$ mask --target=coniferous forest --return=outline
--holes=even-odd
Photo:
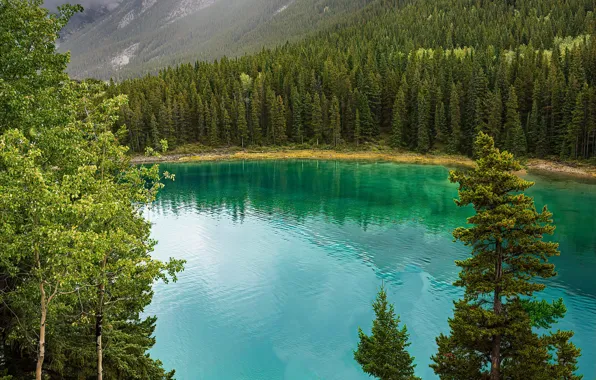
[[[174,374],[148,353],[155,343],[156,318],[143,314],[153,297],[153,283],[175,281],[185,262],[178,260],[161,261],[152,257],[151,223],[143,216],[171,175],[155,166],[132,165],[130,155],[192,145],[212,148],[262,146],[366,147],[380,145],[423,153],[435,151],[474,157],[477,165],[468,171],[451,171],[449,181],[458,185],[457,206],[474,208],[466,228],[457,228],[452,236],[470,250],[469,258],[455,263],[461,271],[455,286],[463,288],[463,298],[455,302],[448,332],[436,338],[437,351],[430,366],[441,379],[579,379],[577,361],[581,351],[570,342],[574,332],[550,329],[567,312],[561,299],[549,303],[535,297],[557,273],[548,259],[559,255],[558,244],[542,237],[554,233],[552,215],[546,207],[537,212],[533,199],[522,193],[534,184],[517,176],[522,157],[590,160],[596,158],[596,3],[592,0],[378,0],[342,17],[338,23],[299,41],[245,56],[164,68],[157,74],[118,82],[72,81],[66,73],[69,55],[56,52],[55,40],[79,6],[61,6],[55,14],[44,9],[42,0],[0,0],[0,379],[174,379]],[[373,307],[375,318],[370,336],[360,329],[354,358],[366,373],[381,379],[415,379],[416,360],[408,353],[408,334],[382,286]]]
[[[576,158],[590,158],[596,155],[596,97],[594,91],[596,56],[594,3],[588,0],[506,1],[377,1],[334,27],[303,41],[235,59],[224,58],[213,63],[200,62],[164,69],[157,75],[110,84],[109,93],[128,95],[130,103],[122,108],[120,123],[128,126],[127,144],[138,153],[149,147],[158,148],[161,139],[167,139],[171,148],[194,142],[215,147],[231,146],[300,144],[324,145],[380,143],[425,153],[432,150],[471,155],[474,138],[481,130],[493,137],[498,146],[521,156]]]

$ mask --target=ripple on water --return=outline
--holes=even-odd
[[[154,256],[163,259],[173,256],[188,262],[177,284],[156,284],[154,300],[147,313],[157,314],[156,345],[151,354],[163,361],[167,368],[176,368],[178,379],[369,379],[354,361],[352,351],[356,347],[358,326],[369,332],[373,314],[370,306],[379,285],[384,281],[397,313],[408,327],[411,340],[410,352],[416,357],[418,375],[425,379],[436,378],[428,366],[435,349],[434,337],[448,329],[447,320],[452,314],[453,300],[462,297],[462,289],[452,286],[458,272],[453,260],[467,257],[467,248],[452,242],[451,229],[464,223],[471,210],[454,208],[455,187],[446,180],[447,171],[440,167],[312,162],[237,163],[166,166],[174,174],[183,167],[175,182],[168,185],[148,217],[155,223],[152,236],[159,240]],[[595,186],[540,182],[531,191],[539,208],[546,202],[554,213],[563,256],[554,260],[559,273],[542,296],[549,300],[563,297],[569,310],[566,317],[556,328],[575,330],[574,342],[582,349],[581,372],[590,379],[596,376],[596,324],[588,322],[596,320],[596,284],[591,279],[596,268],[596,222],[590,210],[596,209]]]

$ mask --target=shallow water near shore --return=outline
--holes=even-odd
[[[424,379],[436,378],[428,364],[436,349],[434,337],[447,330],[447,319],[452,313],[452,301],[461,296],[462,290],[451,285],[459,272],[453,260],[465,258],[469,251],[462,244],[452,242],[451,230],[464,224],[472,210],[455,207],[456,186],[447,181],[448,170],[441,166],[325,161],[238,161],[178,164],[163,164],[161,168],[176,174],[175,182],[167,183],[154,208],[146,215],[154,223],[153,237],[160,241],[153,256],[164,259],[172,256],[187,260],[186,269],[175,284],[156,284],[154,301],[146,312],[157,315],[156,344],[150,354],[177,371],[176,379],[368,379],[353,359],[358,326],[369,332],[373,315],[371,303],[381,282],[387,284],[389,297],[410,332],[410,351],[416,358],[417,374]],[[580,371],[588,380],[596,377],[596,283],[593,278],[596,268],[596,185],[565,179],[527,175],[537,183],[528,193],[535,198],[538,209],[547,203],[557,226],[554,239],[560,242],[562,256],[553,259],[559,273],[540,296],[545,299],[564,298],[569,314],[555,328],[575,330],[574,342],[581,348]]]

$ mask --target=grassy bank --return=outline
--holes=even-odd
[[[241,160],[334,160],[357,161],[380,161],[417,164],[442,165],[473,166],[473,161],[467,157],[462,156],[439,154],[421,154],[410,152],[402,152],[388,149],[378,150],[339,150],[317,149],[294,149],[265,148],[261,149],[251,149],[241,150],[229,149],[205,151],[198,153],[190,153],[175,151],[170,154],[157,157],[138,156],[133,158],[133,163],[176,162],[191,162]]]
[[[197,146],[193,153],[192,147],[184,147],[168,154],[157,157],[138,156],[133,158],[133,163],[180,162],[197,162],[239,160],[332,160],[359,161],[379,161],[414,164],[442,165],[451,166],[464,166],[471,167],[474,163],[469,157],[436,153],[422,154],[404,151],[399,151],[388,148],[377,148],[357,150],[351,149],[336,150],[330,149],[264,147],[256,149],[241,149],[237,148],[221,149],[209,149]],[[528,159],[524,164],[525,168],[530,171],[554,173],[576,177],[591,178],[596,179],[596,166],[585,163],[578,163],[562,162],[539,159]]]

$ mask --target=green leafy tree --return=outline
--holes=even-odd
[[[2,317],[0,355],[3,364],[9,362],[7,374],[15,378],[80,378],[84,376],[102,377],[105,369],[116,378],[136,378],[132,368],[144,379],[171,379],[159,363],[146,354],[155,342],[152,335],[156,319],[141,319],[140,314],[152,298],[151,286],[154,280],[176,272],[182,267],[178,261],[167,264],[150,258],[153,243],[149,238],[150,224],[142,218],[141,210],[153,200],[155,193],[161,186],[158,167],[132,167],[125,147],[119,144],[129,132],[123,129],[113,133],[114,122],[126,101],[124,96],[105,99],[105,85],[92,81],[77,83],[70,81],[63,71],[69,56],[56,53],[54,43],[60,29],[78,7],[62,7],[56,16],[41,8],[42,2],[14,0],[0,2],[0,35],[1,43],[0,94],[2,98],[0,116],[0,269],[1,276],[0,301],[2,311],[11,310],[9,321]],[[110,364],[103,366],[103,317],[112,325],[119,324],[111,338],[109,352]],[[109,286],[111,292],[129,300],[125,304],[116,299],[98,301]],[[139,108],[135,108],[130,121],[140,124]]]
[[[414,380],[419,378],[414,375],[415,363],[406,348],[411,344],[407,341],[409,336],[405,324],[401,329],[399,317],[395,315],[394,306],[388,303],[386,291],[382,285],[372,306],[376,317],[373,323],[371,336],[366,335],[359,327],[359,339],[358,348],[354,353],[354,358],[362,367],[365,373],[383,380]]]
[[[539,280],[555,276],[554,265],[547,262],[550,257],[559,255],[557,243],[543,241],[543,235],[553,234],[552,214],[544,207],[541,213],[536,211],[533,199],[523,194],[533,184],[514,175],[521,167],[510,152],[499,152],[490,136],[480,132],[475,144],[477,157],[476,167],[467,173],[456,171],[450,172],[450,182],[459,183],[459,198],[455,203],[461,207],[472,205],[477,213],[468,219],[471,228],[457,228],[452,235],[473,249],[471,257],[455,263],[462,269],[455,285],[465,288],[464,299],[455,302],[454,317],[449,320],[450,334],[437,337],[438,352],[433,358],[432,369],[443,379],[489,378],[494,380],[503,379],[549,379],[553,378],[580,379],[572,373],[577,369],[578,350],[568,341],[573,333],[560,331],[540,336],[532,327],[547,326],[561,315],[560,301],[545,309],[543,304],[525,299],[545,289],[545,284]],[[547,315],[537,315],[536,309],[545,310]]]

